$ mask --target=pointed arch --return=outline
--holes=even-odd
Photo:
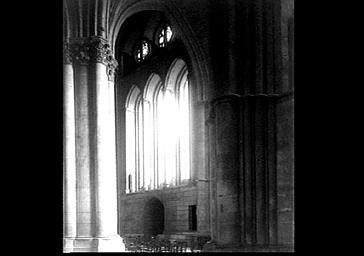
[[[193,30],[191,26],[179,9],[175,5],[172,1],[146,0],[136,0],[125,6],[122,1],[119,3],[113,5],[113,11],[110,17],[109,35],[113,51],[115,50],[116,40],[121,27],[129,17],[143,11],[158,11],[164,14],[175,32],[174,33],[182,35],[182,40],[192,61],[191,62],[191,68],[190,72],[193,73],[193,83],[196,87],[197,92],[196,96],[198,100],[206,100],[208,96],[208,91],[207,89],[211,82],[211,65],[208,59],[208,53],[204,47],[199,43],[198,36]]]
[[[133,192],[137,190],[139,173],[139,160],[138,162],[139,155],[137,154],[139,145],[138,141],[139,139],[139,117],[141,97],[141,92],[139,88],[134,84],[130,89],[126,101],[125,105],[126,113],[125,111],[126,133],[126,176],[127,178],[126,183],[127,192]]]
[[[157,93],[157,89],[158,89],[162,82],[160,76],[154,73],[152,73],[149,77],[146,83],[146,85],[143,91],[143,98],[148,101],[150,102],[154,102],[156,93]]]
[[[172,92],[177,92],[178,88],[177,88],[181,81],[182,77],[187,75],[187,66],[185,62],[181,59],[177,58],[171,64],[166,76],[165,88],[166,90],[170,90]]]
[[[140,95],[141,92],[139,88],[135,85],[133,85],[129,91],[128,95],[126,99],[125,108],[130,111],[135,111],[135,108],[137,100]]]
[[[144,188],[147,190],[154,189],[156,185],[156,165],[155,161],[156,155],[155,149],[156,139],[155,129],[156,111],[156,106],[155,97],[158,88],[161,84],[161,80],[159,75],[152,73],[149,77],[144,88],[143,93],[143,141],[144,163],[144,177],[145,183]]]

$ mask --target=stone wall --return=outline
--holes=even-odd
[[[188,185],[184,186],[158,190],[139,192],[128,194],[124,194],[121,198],[121,213],[119,222],[121,225],[121,235],[128,234],[143,234],[144,227],[143,226],[145,215],[144,211],[147,204],[151,199],[156,198],[163,204],[164,210],[164,234],[169,234],[185,232],[189,232],[189,214],[188,209],[189,205],[197,205],[197,188],[195,185]],[[199,211],[199,207],[197,206],[197,211]]]

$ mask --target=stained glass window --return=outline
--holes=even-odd
[[[137,62],[140,62],[146,59],[151,52],[151,47],[150,43],[145,40],[142,40],[137,46],[135,54],[135,58]]]
[[[173,34],[172,30],[170,26],[166,25],[160,31],[158,35],[158,46],[161,47],[165,47],[165,46],[171,39]]]

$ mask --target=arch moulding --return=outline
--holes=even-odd
[[[192,72],[194,76],[194,83],[198,88],[198,101],[205,101],[207,96],[207,89],[210,82],[211,75],[209,71],[210,67],[207,57],[206,51],[202,48],[198,42],[198,38],[193,31],[190,25],[178,8],[174,5],[173,1],[143,0],[132,0],[130,1],[122,1],[115,7],[114,12],[109,22],[109,32],[112,51],[115,52],[115,45],[118,34],[121,27],[127,19],[133,15],[143,11],[158,11],[164,14],[169,21],[171,25],[181,36],[182,41],[185,46],[191,60],[192,68]]]

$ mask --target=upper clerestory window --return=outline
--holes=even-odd
[[[146,59],[151,53],[151,47],[150,43],[146,40],[143,40],[139,42],[135,50],[135,60],[138,62],[140,62]]]
[[[159,31],[157,39],[157,43],[159,47],[165,47],[168,42],[170,42],[171,38],[172,38],[173,34],[171,27],[168,25],[164,25],[160,31]]]

